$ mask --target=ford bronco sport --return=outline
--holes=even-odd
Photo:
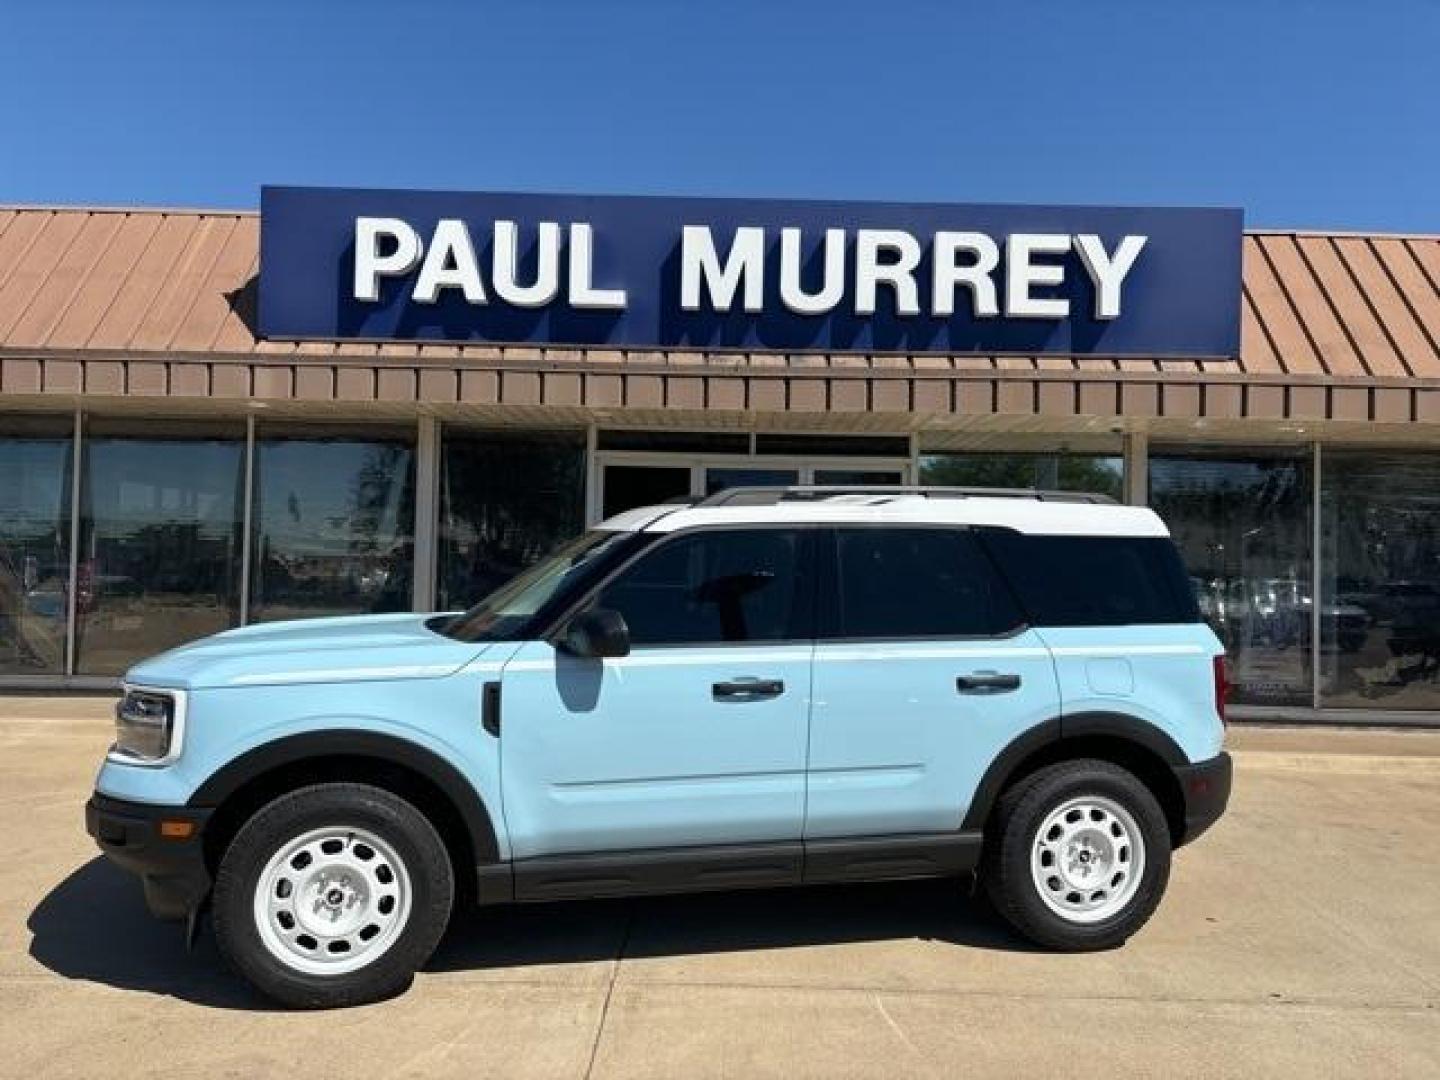
[[[634,509],[600,524],[462,613],[359,616],[255,625],[218,634],[142,662],[128,673],[112,746],[87,809],[87,827],[109,858],[140,876],[155,915],[195,922],[208,909],[222,954],[261,991],[285,1004],[318,1008],[371,1001],[403,990],[436,946],[456,905],[977,873],[998,910],[1022,935],[1050,949],[1077,951],[1117,946],[1147,922],[1166,887],[1173,849],[1195,838],[1224,811],[1232,768],[1223,750],[1224,660],[1164,525],[1153,512],[1093,496],[946,489],[740,488],[691,504]]]

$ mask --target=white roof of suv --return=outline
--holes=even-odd
[[[673,504],[634,508],[602,522],[598,528],[611,531],[671,532],[690,527],[722,525],[883,523],[896,524],[994,525],[1032,534],[1150,537],[1168,537],[1169,531],[1156,513],[1148,508],[1117,505],[1105,497],[1039,492],[987,491],[983,489],[901,488],[834,489],[797,487],[780,489],[733,488],[695,504]]]

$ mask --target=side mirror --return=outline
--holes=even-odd
[[[597,658],[627,656],[630,651],[630,633],[621,613],[610,609],[594,608],[578,614],[569,621],[558,646],[564,651],[578,657]]]

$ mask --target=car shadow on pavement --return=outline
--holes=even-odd
[[[186,951],[184,924],[162,923],[149,915],[138,880],[98,856],[78,868],[43,897],[28,916],[31,958],[62,977],[170,996],[210,1006],[244,1009],[268,1009],[268,1003],[225,966],[208,931],[200,934],[192,954]]]
[[[458,913],[426,971],[478,971],[542,965],[743,951],[887,940],[920,939],[954,946],[1009,951],[1031,951],[1031,947],[1006,928],[983,900],[970,898],[956,881],[922,881],[508,906]],[[169,996],[215,1008],[266,1009],[272,1006],[226,968],[206,926],[191,953],[187,952],[181,925],[157,922],[148,914],[136,879],[97,857],[77,869],[42,898],[28,918],[31,958],[62,977]]]
[[[922,940],[963,948],[1024,952],[1036,950],[1005,926],[983,898],[968,896],[968,884],[951,880],[928,880],[599,900],[573,901],[490,908],[457,918],[426,970],[456,971],[584,962],[616,958],[638,959],[892,940]]]

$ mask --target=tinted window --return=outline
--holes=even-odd
[[[744,432],[699,432],[629,429],[600,430],[597,434],[597,449],[604,451],[670,452],[687,453],[724,453],[747,454],[750,448],[750,437]]]
[[[1200,621],[1195,595],[1175,547],[1169,538],[1038,536],[1002,529],[983,529],[978,534],[1017,593],[1030,622],[1038,626],[1084,626],[1182,623]]]
[[[688,498],[691,484],[691,470],[689,466],[636,466],[611,464],[605,467],[603,477],[603,518],[609,518],[632,508],[659,504]]]
[[[1014,630],[1022,621],[1010,595],[970,533],[955,529],[873,529],[837,529],[836,546],[839,588],[834,599],[835,613],[827,623],[837,638],[951,637],[990,636]]]
[[[721,491],[737,487],[770,487],[795,485],[799,483],[799,472],[795,469],[732,467],[710,467],[705,470],[705,495],[713,495]]]
[[[602,590],[593,606],[617,610],[625,617],[634,645],[698,644],[724,642],[766,642],[808,637],[808,574],[801,572],[806,562],[801,551],[808,543],[808,534],[799,531],[753,530],[745,531],[708,531],[674,537],[647,553]]]
[[[909,439],[904,436],[887,436],[835,434],[761,433],[756,436],[756,454],[859,457],[871,456],[908,457],[910,453]]]

